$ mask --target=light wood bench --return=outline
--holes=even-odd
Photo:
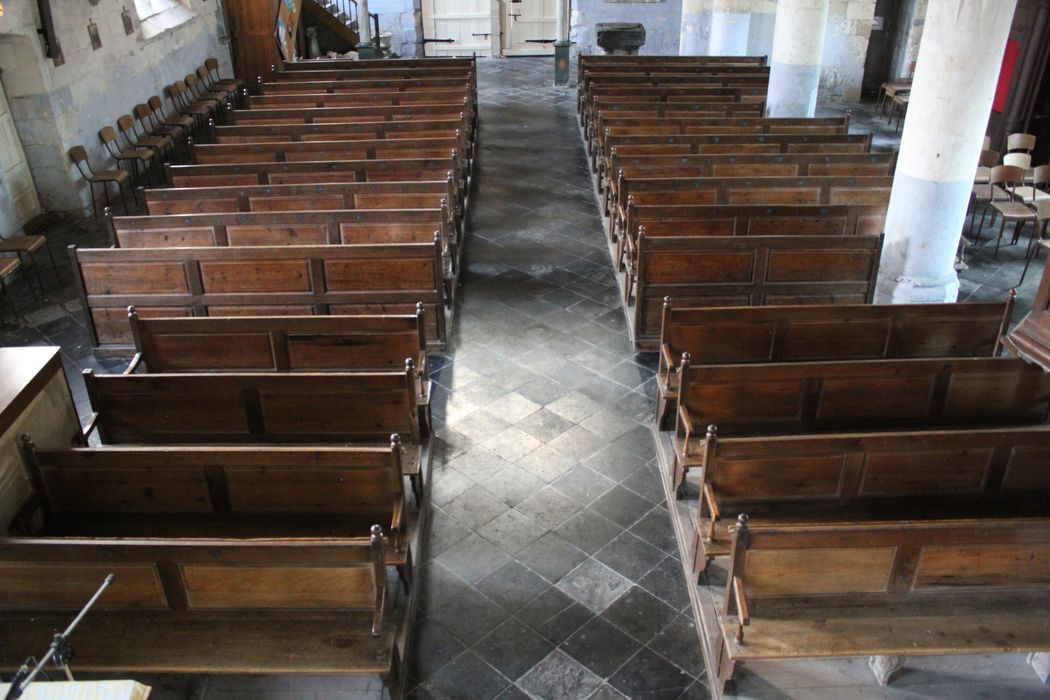
[[[935,304],[825,305],[799,306],[703,308],[681,307],[669,297],[664,299],[659,350],[657,423],[663,425],[663,417],[675,417],[678,397],[677,365],[684,352],[689,354],[691,362],[698,365],[934,357],[998,357],[1012,314],[1015,296],[1012,292],[1005,302],[978,302]]]
[[[117,574],[100,605],[77,630],[75,667],[79,672],[111,673],[302,674],[365,674],[381,676],[392,692],[397,693],[403,673],[398,641],[410,623],[403,612],[391,611],[383,539],[378,532],[370,538],[252,539],[74,538],[0,538],[0,558],[4,572],[0,585],[0,666],[13,670],[23,663],[26,654],[49,646],[54,630],[67,626],[74,611],[92,595],[108,573]]]
[[[943,522],[918,520],[788,526],[739,525],[735,528],[722,608],[717,611],[720,641],[715,639],[717,688],[724,688],[732,678],[737,663],[765,660],[861,656],[896,656],[1039,652],[1050,650],[1050,570],[1045,562],[1050,544],[1050,519],[974,519]]]
[[[937,520],[963,518],[978,514],[982,517],[1046,516],[1046,499],[1050,497],[1050,471],[1044,467],[1050,457],[1050,425],[1019,428],[896,432],[863,432],[828,435],[779,436],[720,438],[713,434],[706,440],[695,529],[692,544],[694,574],[699,576],[713,557],[730,554],[728,529],[742,513],[748,515],[752,524],[772,525],[914,519]]]
[[[428,346],[441,347],[446,342],[445,286],[440,263],[440,243],[389,245],[241,247],[136,249],[72,249],[73,268],[87,314],[90,337],[98,355],[130,355],[135,351],[127,316],[127,306],[135,306],[141,317],[267,315],[415,314],[418,302],[425,305]]]
[[[639,239],[637,293],[631,326],[634,342],[641,348],[658,349],[664,297],[670,296],[683,306],[699,307],[845,303],[852,304],[870,303],[874,293],[882,242],[882,236],[831,236],[649,237],[643,234]]]

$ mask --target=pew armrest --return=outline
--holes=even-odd
[[[663,380],[665,391],[669,390],[671,386],[671,378],[675,371],[675,364],[668,343],[660,343],[660,350],[664,375]]]
[[[92,433],[96,431],[98,426],[99,414],[98,412],[92,412],[87,421],[81,428],[81,436],[85,443],[85,445],[90,438]]]
[[[743,628],[749,625],[750,621],[746,596],[744,591],[742,578],[734,576],[732,580],[732,584],[733,596],[736,607],[739,624],[739,628],[737,634],[737,642],[742,644],[743,638]]]
[[[688,409],[679,403],[678,410],[678,429],[677,431],[683,442],[682,449],[685,455],[690,454],[691,447],[690,443],[693,434],[691,418]]]
[[[135,373],[141,365],[142,361],[142,352],[136,352],[123,374],[127,375]]]

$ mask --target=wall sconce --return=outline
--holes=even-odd
[[[131,16],[125,5],[122,9],[121,17],[126,35],[131,35],[134,31],[134,27],[133,22]]]
[[[87,26],[90,42],[93,50],[97,50],[101,48],[102,44],[97,25],[94,21],[89,19],[89,23]]]

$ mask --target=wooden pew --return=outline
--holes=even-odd
[[[659,350],[657,424],[664,425],[664,416],[675,417],[678,397],[677,364],[685,352],[697,365],[920,358],[925,357],[995,357],[1001,353],[1003,336],[1010,323],[1016,294],[1011,293],[1005,302],[881,305],[825,305],[764,307],[690,308],[674,304],[670,296],[664,299]]]
[[[753,70],[728,72],[714,71],[699,73],[647,75],[615,74],[595,75],[589,72],[587,81],[578,88],[578,106],[585,119],[593,119],[596,113],[593,109],[595,97],[628,94],[633,95],[638,94],[634,89],[662,89],[666,88],[687,89],[720,88],[743,88],[741,95],[753,96],[758,93],[752,89],[768,90],[769,72],[765,67]],[[758,102],[752,99],[740,99],[739,102]]]
[[[1021,428],[902,432],[873,432],[821,435],[720,438],[713,434],[707,438],[703,455],[699,502],[692,545],[694,575],[699,575],[713,557],[729,554],[730,536],[727,529],[744,512],[757,525],[920,519],[951,519],[979,514],[983,517],[1049,516],[1050,470],[1045,468],[1050,455],[1050,425]]]
[[[692,177],[786,177],[821,176],[870,177],[892,175],[895,169],[896,153],[844,153],[822,154],[801,153],[779,154],[737,154],[658,155],[628,156],[612,152],[608,173],[613,174],[599,191],[603,194],[605,214],[609,215],[612,203],[617,201],[618,180],[621,174],[625,177],[643,178]]]
[[[439,348],[446,342],[445,287],[440,262],[440,242],[428,244],[383,244],[340,246],[302,246],[134,249],[71,249],[73,268],[86,312],[91,340],[99,355],[131,355],[134,350],[126,309],[134,305],[141,317],[208,316],[414,314],[419,302],[426,308],[427,343]]]
[[[408,104],[426,104],[436,102],[462,102],[470,97],[470,90],[466,88],[456,88],[440,89],[436,88],[385,92],[368,90],[356,92],[324,93],[282,93],[249,96],[247,105],[249,109],[275,107],[332,107],[366,105],[387,106],[396,106]]]
[[[452,89],[466,86],[469,90],[471,83],[468,75],[449,76],[425,76],[378,78],[369,77],[348,79],[316,79],[303,73],[300,79],[259,83],[256,87],[260,94],[278,94],[295,92],[314,93],[335,93],[373,91],[378,92],[397,92],[424,89]]]
[[[583,123],[593,120],[595,115],[609,104],[632,105],[636,108],[640,105],[648,106],[654,104],[674,105],[700,103],[728,103],[760,105],[764,109],[767,87],[763,84],[744,86],[717,86],[698,84],[683,87],[671,86],[641,86],[637,87],[608,85],[593,86],[583,102]]]
[[[401,568],[406,585],[410,580],[406,569],[411,560],[406,532],[404,481],[400,440],[392,440],[390,446],[152,446],[142,447],[112,446],[51,450],[36,450],[27,436],[23,450],[27,469],[36,492],[24,511],[26,522],[42,521],[42,526],[14,529],[17,535],[37,537],[226,537],[249,538],[284,537],[369,537],[372,525],[381,525],[386,538],[386,564]]]
[[[206,213],[160,216],[130,216],[108,217],[112,243],[117,248],[296,246],[329,246],[349,244],[389,244],[438,242],[440,246],[440,264],[445,275],[452,278],[458,270],[458,244],[448,227],[449,214],[446,207],[440,209],[259,211],[247,213]]]
[[[127,310],[136,352],[126,372],[131,373],[143,367],[150,373],[233,371],[240,372],[255,371],[279,372],[306,371],[366,371],[403,369],[406,359],[414,360],[418,383],[416,400],[422,411],[428,410],[431,390],[427,368],[425,309],[419,304],[414,315],[304,316],[142,318],[132,307]]]
[[[626,222],[630,210],[635,207],[634,214],[638,214],[637,207],[656,206],[741,205],[842,205],[871,206],[888,205],[893,178],[889,176],[870,177],[834,176],[770,177],[652,178],[632,178],[625,175],[617,178],[617,205],[610,215],[609,228],[611,237],[615,238]]]
[[[653,104],[647,105],[633,102],[623,103],[604,101],[595,112],[595,116],[587,120],[582,127],[586,145],[590,148],[598,132],[599,119],[604,117],[693,119],[706,118],[719,119],[742,118],[764,118],[764,105],[749,103],[715,102],[706,101],[693,103]]]
[[[232,110],[229,114],[228,123],[234,125],[269,123],[275,124],[288,123],[319,123],[378,122],[436,119],[455,119],[465,114],[473,117],[473,110],[469,98],[464,98],[441,103],[429,103],[394,106],[368,105],[331,107],[280,107]]]
[[[378,532],[369,538],[251,539],[63,538],[0,538],[0,558],[5,574],[0,581],[0,667],[17,669],[28,650],[47,648],[54,630],[67,626],[72,613],[92,595],[108,572],[117,574],[101,605],[91,612],[90,623],[77,628],[75,667],[81,672],[109,673],[330,674],[378,674],[395,693],[402,673],[398,639],[409,622],[402,611],[389,609],[393,596],[387,580],[383,539]]]
[[[277,211],[398,209],[422,208],[447,210],[449,233],[458,242],[462,237],[462,212],[455,205],[457,198],[454,178],[450,177],[443,181],[353,183],[328,183],[296,185],[257,185],[222,187],[159,188],[142,190],[148,214],[155,216],[161,215],[234,212]]]
[[[403,58],[354,60],[350,59],[301,59],[293,61],[282,61],[280,70],[290,72],[322,70],[334,70],[356,72],[360,71],[367,72],[375,70],[404,70],[424,68],[458,69],[469,69],[476,73],[476,61],[474,56],[464,58],[452,57]]]
[[[668,69],[675,71],[683,69],[707,70],[711,69],[724,70],[736,65],[747,68],[766,65],[766,57],[752,56],[627,56],[581,55],[578,58],[578,73],[577,86],[585,85],[587,71],[595,70],[638,71]]]
[[[212,141],[216,143],[248,143],[262,141],[295,141],[333,140],[333,137],[355,139],[450,138],[463,131],[465,140],[469,122],[462,116],[445,115],[441,118],[404,120],[315,123],[242,124],[213,126],[211,130]]]
[[[920,520],[769,527],[741,522],[734,530],[723,604],[717,615],[720,632],[715,646],[716,688],[725,688],[739,662],[779,659],[885,655],[938,655],[1050,651],[1050,577],[1045,561],[1050,542],[1050,519],[1032,519],[976,519],[941,522]]]
[[[683,306],[697,307],[843,303],[856,304],[870,303],[873,296],[882,243],[882,236],[829,236],[651,237],[640,236],[637,268],[638,290],[631,327],[635,344],[640,348],[654,349],[658,347],[664,297],[670,296]]]
[[[629,304],[640,265],[639,237],[644,233],[651,240],[667,237],[753,236],[837,236],[880,235],[884,226],[887,204],[800,205],[774,204],[637,206],[629,199],[621,234],[617,239],[615,261],[625,268],[625,299]]]
[[[472,66],[454,67],[430,67],[400,68],[396,67],[386,68],[367,66],[356,70],[348,67],[338,68],[327,68],[322,65],[316,65],[308,68],[295,70],[284,68],[280,68],[269,77],[275,82],[290,81],[376,79],[391,79],[443,77],[460,77],[473,78],[474,71]]]

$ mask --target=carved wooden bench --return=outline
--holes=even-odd
[[[630,207],[700,205],[887,205],[893,180],[891,176],[857,177],[847,176],[754,177],[668,178],[656,177],[636,178],[625,175],[617,178],[617,203],[610,215],[610,232],[614,237],[626,221]],[[648,230],[653,231],[660,227],[649,226]]]
[[[768,89],[769,71],[765,67],[752,69],[722,72],[714,69],[704,73],[671,73],[655,75],[593,74],[589,72],[585,83],[578,88],[578,101],[584,120],[592,120],[597,113],[594,100],[599,97],[646,94],[665,94],[665,89],[700,90],[712,88],[742,88],[740,102],[759,100],[748,99]],[[660,92],[639,92],[643,90],[651,90]]]
[[[230,125],[264,124],[374,122],[400,121],[418,119],[426,120],[437,119],[456,119],[462,114],[473,115],[473,109],[468,97],[447,102],[438,102],[393,106],[373,105],[317,107],[278,107],[232,110],[227,118]]]
[[[840,303],[869,304],[873,296],[882,243],[882,236],[830,236],[650,237],[642,235],[639,242],[637,285],[638,289],[632,321],[633,340],[640,348],[658,348],[664,296],[670,296],[683,306],[742,306]]]
[[[441,269],[439,243],[390,245],[241,247],[134,249],[72,249],[73,265],[87,315],[89,333],[99,355],[132,355],[134,347],[127,319],[127,306],[135,306],[141,316],[321,315],[336,314],[415,314],[418,302],[425,305],[428,344],[439,348],[446,342],[445,287]]]
[[[841,362],[788,362],[764,364],[695,365],[684,355],[678,367],[679,396],[675,434],[676,473],[701,465],[709,426],[716,426],[720,436],[829,433],[845,431],[888,430],[1046,423],[1050,411],[1050,374],[1014,358],[934,358],[861,360]]]
[[[296,80],[285,80],[259,83],[255,86],[259,94],[316,93],[341,93],[369,91],[382,93],[420,90],[470,88],[471,81],[468,75],[442,76],[372,77],[328,79],[320,78],[304,72],[297,74]]]
[[[979,302],[939,304],[782,306],[768,307],[687,308],[673,304],[670,297],[664,299],[659,350],[657,421],[663,426],[663,417],[675,417],[678,397],[677,365],[684,352],[695,365],[940,357],[992,357],[1000,355],[1003,336],[1010,323],[1015,296],[1012,292],[1005,302]]]
[[[391,609],[393,594],[386,572],[383,537],[378,533],[369,538],[252,539],[78,538],[0,538],[0,560],[5,574],[0,583],[0,667],[16,669],[27,653],[48,647],[55,629],[66,627],[76,609],[91,596],[108,573],[116,575],[100,604],[77,630],[74,641],[77,671],[103,673],[312,674],[378,674],[395,694],[403,676],[398,637],[405,635],[407,620],[404,609]]]
[[[251,316],[142,318],[132,306],[128,314],[136,352],[126,372],[132,372],[143,367],[150,373],[231,371],[241,372],[252,371],[282,372],[297,371],[385,371],[403,369],[406,359],[414,360],[417,377],[417,403],[423,411],[429,409],[430,389],[427,367],[425,311],[421,303],[413,315],[327,316]]]
[[[368,90],[353,92],[327,93],[281,93],[249,96],[247,103],[249,109],[273,107],[328,107],[372,105],[395,106],[409,104],[423,104],[447,102],[462,102],[471,98],[471,91],[469,87],[423,89],[383,92]]]
[[[1045,560],[1050,544],[1050,519],[1024,519],[916,520],[788,526],[739,525],[735,528],[724,598],[718,617],[720,640],[715,640],[717,687],[725,687],[739,662],[784,659],[855,656],[938,655],[1050,651],[1050,581]]]
[[[25,435],[23,450],[34,493],[11,532],[30,537],[203,537],[214,538],[369,537],[372,525],[381,525],[385,536],[386,563],[399,568],[404,584],[409,585],[411,560],[407,531],[401,442],[397,438],[388,446],[109,446],[40,451]]]
[[[983,517],[1047,516],[1046,500],[1050,495],[1050,471],[1044,467],[1050,457],[1050,425],[1020,428],[900,432],[872,432],[819,435],[720,438],[712,432],[705,445],[696,524],[692,545],[694,574],[699,575],[713,557],[729,554],[730,537],[728,530],[740,514],[748,514],[753,525],[860,522],[876,519],[953,519],[978,514]]]

